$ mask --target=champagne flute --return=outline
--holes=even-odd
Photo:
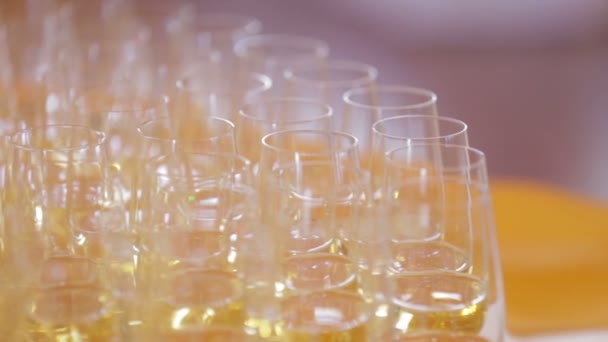
[[[207,39],[203,39],[193,26],[193,22],[196,12],[190,3],[176,8],[173,12],[146,13],[145,17],[156,34],[153,40],[154,53],[156,64],[156,74],[162,90],[167,94],[174,94],[176,82],[195,70],[203,68],[217,69],[224,67],[221,62],[229,57],[224,51],[220,51],[218,46],[210,43]]]
[[[229,68],[235,67],[233,47],[238,40],[257,34],[262,30],[262,24],[258,19],[247,15],[237,13],[225,12],[212,12],[198,13],[192,4],[187,4],[179,8],[174,15],[170,17],[166,25],[167,39],[178,45],[180,49],[191,55],[197,55],[201,51],[218,51],[222,56],[222,63],[224,67]]]
[[[402,115],[384,118],[377,121],[372,125],[372,137],[371,150],[367,157],[368,161],[368,166],[372,176],[373,185],[376,197],[381,196],[381,180],[384,173],[385,161],[384,154],[388,151],[401,147],[407,146],[420,143],[441,143],[468,146],[467,124],[460,120],[450,117],[420,114],[413,114],[409,115]]]
[[[256,173],[262,147],[262,137],[270,133],[290,129],[309,129],[330,130],[332,126],[332,112],[331,107],[313,100],[296,98],[270,98],[248,104],[240,109],[236,121],[236,135],[238,151],[252,162]]]
[[[281,320],[285,338],[294,340],[329,339],[365,340],[374,333],[371,323],[376,310],[377,287],[369,286],[371,281],[359,249],[351,241],[356,227],[357,213],[363,204],[365,186],[361,181],[356,138],[340,132],[307,130],[287,130],[269,134],[264,137],[259,180],[265,192],[261,199],[262,222],[272,231],[275,254],[280,266],[277,282],[276,294],[281,300]]]
[[[141,124],[138,129],[138,137],[140,149],[140,160],[143,162],[174,153],[179,149],[192,152],[236,153],[235,130],[234,124],[228,120],[221,118],[212,116],[197,118],[185,118],[181,120],[175,120],[171,117],[166,116],[152,119]]]
[[[354,135],[359,139],[361,152],[364,157],[372,151],[372,133],[370,128],[376,121],[394,116],[411,115],[437,115],[437,95],[428,89],[399,85],[374,85],[369,86],[351,89],[344,93],[343,100],[345,104],[343,113],[344,121],[343,131]]]
[[[262,73],[268,75],[273,81],[274,86],[271,92],[274,96],[289,96],[283,76],[283,72],[290,66],[303,62],[320,63],[326,59],[329,54],[329,47],[327,43],[321,40],[304,36],[285,34],[261,34],[251,36],[241,39],[234,44],[234,52],[239,59],[240,63],[245,70]]]
[[[71,240],[70,220],[85,216],[102,208],[107,190],[107,160],[104,149],[105,137],[103,133],[84,126],[70,125],[49,125],[19,131],[11,137],[11,143],[7,188],[5,193],[7,236],[11,242],[11,251],[16,253],[12,262],[16,268],[20,265],[33,271],[46,256],[73,254],[74,241]],[[16,269],[14,275],[17,285],[23,280],[29,282],[38,275],[34,273],[24,274]],[[42,257],[31,258],[18,254],[27,251],[34,252]],[[31,244],[26,239],[32,239]]]
[[[71,123],[82,124],[105,133],[107,141],[107,155],[109,162],[115,169],[115,175],[119,184],[122,199],[126,202],[129,211],[133,212],[136,190],[135,183],[139,153],[137,131],[141,124],[153,119],[167,116],[167,98],[159,95],[141,94],[136,87],[131,87],[132,83],[125,82],[119,85],[113,85],[109,87],[94,87],[81,90],[74,104],[76,114],[70,121]]]
[[[82,76],[81,71],[82,54],[76,43],[73,10],[73,5],[65,3],[59,4],[45,3],[29,8],[19,5],[9,5],[5,14],[12,12],[11,16],[6,18],[7,35],[0,38],[0,45],[6,44],[6,56],[10,65],[3,65],[1,93],[0,98],[0,135],[6,138],[3,143],[8,143],[9,136],[21,130],[55,122],[54,110],[65,109],[66,92],[63,92],[67,85],[72,86]],[[7,160],[3,159],[1,163],[6,166]],[[5,145],[5,151],[11,150]]]
[[[373,86],[376,81],[378,72],[376,68],[370,65],[361,62],[342,60],[328,59],[320,61],[307,61],[292,65],[284,71],[284,77],[287,89],[286,93],[290,96],[314,99],[320,102],[328,104],[332,109],[334,113],[334,130],[349,132],[346,119],[349,118],[344,115],[346,109],[343,99],[343,95],[347,90],[360,87]]]
[[[220,51],[224,57],[225,62],[234,57],[234,53],[233,48],[236,42],[247,37],[255,35],[260,33],[262,29],[262,23],[256,18],[246,15],[236,13],[224,12],[216,12],[214,13],[205,13],[200,16],[196,23],[196,30],[199,35],[199,39],[206,41],[209,47]]]
[[[379,120],[372,128],[373,134],[373,154],[372,177],[375,200],[381,200],[385,196],[392,195],[383,192],[382,182],[386,172],[386,157],[382,158],[388,152],[403,147],[418,144],[431,144],[435,143],[444,144],[449,143],[468,147],[467,126],[464,122],[453,118],[424,115],[403,115]],[[413,227],[418,227],[419,238],[433,240],[441,236],[443,227],[439,225],[433,225],[428,223],[417,225],[413,224]],[[442,169],[442,160],[429,160],[426,165],[419,165],[423,166]],[[428,208],[425,206],[420,208],[421,221],[431,215],[423,211]],[[434,155],[440,155],[439,151]]]
[[[377,121],[372,125],[373,141],[373,153],[381,153],[400,147],[420,143],[442,143],[446,144],[468,146],[468,138],[467,133],[468,127],[466,123],[458,119],[445,116],[435,116],[420,114],[411,114],[409,115],[402,115],[384,118]]]
[[[243,328],[246,312],[244,305],[245,284],[242,263],[246,262],[239,255],[243,241],[254,226],[250,221],[253,193],[251,169],[248,160],[236,155],[224,154],[190,153],[182,151],[153,160],[147,169],[155,175],[149,178],[147,186],[154,189],[150,193],[151,199],[144,210],[152,217],[148,225],[140,230],[142,257],[142,276],[145,281],[142,301],[147,316],[146,321],[148,334],[165,338],[186,333],[212,334],[209,329],[228,328],[235,330]]]
[[[233,123],[223,118],[211,117],[174,119],[170,117],[161,117],[144,122],[138,129],[139,153],[139,158],[136,175],[140,175],[135,181],[138,201],[135,211],[135,220],[137,225],[141,225],[143,220],[147,219],[143,215],[142,208],[149,204],[149,197],[153,189],[145,184],[150,181],[148,177],[154,177],[154,171],[147,169],[158,160],[173,155],[177,156],[184,151],[191,153],[227,153],[232,154],[236,153],[236,145]]]
[[[106,150],[108,163],[111,171],[113,199],[103,214],[77,222],[76,232],[77,246],[79,253],[96,260],[101,266],[108,285],[116,301],[116,308],[120,315],[121,333],[124,338],[132,338],[141,324],[141,319],[135,311],[134,305],[137,283],[136,275],[138,260],[137,238],[134,225],[136,217],[136,207],[138,192],[137,188],[139,153],[138,128],[142,123],[155,118],[166,116],[166,101],[165,97],[140,94],[140,90],[130,82],[114,84],[109,87],[95,87],[82,89],[74,102],[75,113],[71,122],[85,125],[104,132],[108,142]]]
[[[485,157],[481,151],[465,146],[438,144],[415,144],[386,152],[387,166],[384,179],[386,196],[382,199],[388,207],[391,257],[388,268],[391,275],[392,297],[391,313],[394,326],[392,337],[398,340],[422,338],[438,340],[469,336],[472,340],[499,341],[504,340],[504,302],[499,258]],[[437,231],[441,232],[439,237],[431,236]]]
[[[272,87],[272,81],[266,75],[246,72],[231,72],[227,74],[218,69],[201,68],[192,71],[183,78],[177,81],[175,101],[176,106],[175,110],[181,115],[212,116],[222,117],[233,121],[239,108],[248,103],[254,102],[262,97]]]
[[[437,115],[437,95],[432,91],[427,89],[403,85],[390,84],[392,85],[382,84],[378,85],[351,89],[344,93],[343,98],[346,103],[352,107],[353,111],[356,110],[366,113],[378,112],[379,119],[394,116],[410,114],[418,114]]]
[[[111,205],[111,187],[104,148],[105,137],[102,133],[83,126],[69,125],[50,125],[23,130],[14,134],[11,139],[10,159],[5,204],[7,258],[5,271],[11,276],[12,282],[9,292],[12,307],[17,308],[15,338],[34,339],[61,339],[69,337],[81,339],[114,338],[119,337],[114,300],[100,274],[99,265],[96,260],[78,253],[79,242],[75,233],[82,222],[94,217],[103,216]]]

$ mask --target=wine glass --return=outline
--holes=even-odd
[[[248,103],[254,102],[262,97],[273,86],[270,78],[262,74],[238,71],[226,73],[216,68],[201,68],[192,71],[177,82],[175,101],[177,115],[182,116],[194,115],[199,116],[218,116],[233,121],[239,108]]]
[[[281,321],[286,339],[332,339],[365,340],[375,333],[373,327],[378,287],[371,286],[370,264],[363,262],[365,253],[354,241],[358,229],[357,220],[365,199],[365,186],[361,177],[356,138],[340,132],[311,130],[287,130],[268,134],[262,139],[263,147],[260,165],[259,183],[264,192],[260,199],[262,224],[272,232],[275,257],[279,263],[276,284],[276,294],[281,300]]]
[[[95,87],[82,89],[76,99],[74,105],[74,114],[68,122],[87,126],[105,133],[107,142],[107,157],[110,164],[115,168],[124,201],[133,209],[136,190],[134,181],[137,177],[137,163],[139,155],[138,129],[143,123],[156,118],[167,116],[167,98],[159,95],[141,94],[136,87],[131,87],[132,83],[125,82],[107,87]]]
[[[437,96],[433,91],[422,88],[403,85],[391,84],[382,84],[378,85],[351,89],[344,93],[343,100],[354,109],[364,112],[376,111],[380,113],[379,118],[410,114],[418,114],[437,115]]]
[[[135,182],[137,191],[138,202],[135,209],[135,220],[139,226],[145,218],[141,209],[146,206],[153,187],[146,185],[150,181],[149,177],[154,177],[154,169],[150,169],[158,160],[172,156],[177,158],[184,153],[221,153],[236,154],[236,148],[234,126],[230,121],[221,118],[220,117],[185,118],[177,121],[170,117],[161,117],[144,122],[138,129],[139,156]]]
[[[195,24],[195,28],[199,35],[197,39],[207,41],[210,48],[220,51],[223,55],[225,60],[234,56],[233,46],[240,40],[260,33],[262,29],[262,23],[256,18],[246,15],[235,13],[223,12],[217,12],[213,13],[203,13],[198,19]]]
[[[467,123],[451,117],[421,114],[412,114],[410,115],[402,115],[384,118],[377,121],[372,125],[372,137],[371,150],[367,157],[367,164],[372,176],[373,186],[376,191],[377,196],[381,195],[381,189],[380,182],[384,172],[385,159],[384,154],[388,151],[401,147],[407,146],[420,143],[441,143],[468,146]]]
[[[141,124],[138,129],[138,137],[140,149],[140,158],[143,162],[174,153],[179,149],[192,152],[236,153],[235,128],[233,123],[225,119],[212,116],[197,118],[185,118],[182,120],[175,120],[171,117],[166,116],[152,119]]]
[[[308,62],[312,63],[324,61],[329,54],[329,47],[327,43],[321,40],[305,36],[285,34],[260,34],[244,38],[237,41],[234,46],[234,52],[238,58],[243,69],[268,75],[273,81],[274,86],[271,92],[274,96],[288,96],[285,82],[283,78],[283,73],[288,67],[298,63]]]
[[[351,89],[345,92],[343,96],[344,105],[343,118],[344,125],[341,130],[354,135],[359,139],[361,153],[365,155],[371,151],[372,135],[370,128],[376,121],[394,116],[411,115],[437,115],[437,97],[435,93],[426,89],[400,85],[385,85],[381,84]]]
[[[4,270],[11,277],[11,285],[8,291],[9,306],[17,310],[8,322],[15,328],[15,339],[61,339],[70,336],[81,339],[116,338],[120,335],[113,297],[109,290],[98,261],[102,256],[94,252],[95,244],[78,238],[84,222],[110,217],[116,204],[113,195],[112,183],[104,150],[105,134],[84,126],[70,125],[48,125],[19,131],[11,137],[9,167],[7,177],[7,186],[4,200],[6,257]],[[94,254],[86,254],[79,252],[84,248]]]
[[[262,30],[262,24],[258,19],[247,15],[231,12],[209,12],[199,13],[193,4],[187,4],[178,8],[175,13],[168,18],[165,25],[166,40],[172,45],[192,56],[199,55],[201,51],[218,51],[222,56],[222,66],[226,68],[235,68],[235,60],[233,46],[239,40],[257,34]]]
[[[347,116],[344,115],[346,108],[343,99],[343,95],[347,90],[358,87],[373,86],[376,81],[378,72],[376,68],[370,65],[360,62],[344,60],[327,59],[320,61],[307,61],[292,65],[284,72],[284,76],[287,88],[286,93],[289,96],[309,98],[329,105],[332,109],[334,113],[334,129],[348,132],[347,121]]]
[[[262,147],[262,137],[273,132],[290,129],[311,129],[330,130],[332,126],[332,111],[330,107],[314,100],[295,98],[269,98],[246,105],[239,110],[236,120],[236,134],[238,151],[253,163],[256,173]]]
[[[429,340],[448,340],[460,336],[468,336],[471,340],[500,341],[504,340],[504,300],[500,265],[485,156],[481,151],[466,146],[437,144],[415,144],[391,150],[386,153],[387,166],[385,171],[383,204],[387,205],[391,254],[388,269],[392,286],[392,302],[389,316],[393,323],[392,339],[405,340],[425,338]]]
[[[148,215],[147,225],[140,228],[140,275],[143,281],[140,300],[146,323],[145,332],[150,335],[145,339],[161,336],[166,340],[173,336],[186,333],[210,334],[213,329],[226,328],[236,332],[242,329],[246,318],[244,273],[242,264],[247,262],[239,253],[255,224],[251,221],[254,193],[250,164],[246,159],[233,154],[195,153],[182,151],[149,161],[147,170],[151,173],[146,186],[153,189],[147,193],[150,197],[144,210]]]

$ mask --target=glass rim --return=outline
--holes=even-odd
[[[407,146],[402,146],[389,150],[384,153],[384,158],[389,165],[395,166],[399,164],[392,156],[403,151],[409,151],[416,148],[422,148],[426,149],[431,148],[439,148],[442,152],[447,150],[456,151],[461,151],[467,155],[467,160],[474,156],[474,160],[467,165],[461,166],[442,166],[441,169],[450,172],[450,171],[465,170],[469,171],[482,170],[484,174],[484,177],[487,177],[487,158],[485,153],[481,150],[477,148],[468,146],[454,144],[432,143],[415,143]]]
[[[202,152],[198,151],[188,152],[188,155],[195,156],[207,157],[211,157],[215,159],[230,160],[239,161],[239,169],[246,168],[251,172],[252,164],[250,159],[237,152],[220,152],[204,151]]]
[[[239,72],[240,75],[245,76],[251,80],[258,83],[258,85],[252,88],[247,90],[246,92],[252,92],[256,93],[261,92],[268,90],[272,87],[273,82],[271,78],[265,74],[253,72]],[[193,68],[180,78],[175,81],[175,86],[178,91],[182,91],[191,94],[197,92],[199,88],[193,87],[189,87],[186,85],[187,81],[193,79],[194,75],[205,74],[216,71],[205,69],[197,68]]]
[[[380,85],[376,86],[370,86],[350,89],[343,94],[343,100],[348,104],[357,107],[365,109],[395,110],[404,109],[416,109],[425,107],[433,104],[437,102],[437,95],[433,91],[423,88],[404,85]],[[352,97],[367,94],[374,91],[379,92],[397,93],[418,95],[428,97],[428,99],[422,102],[418,103],[398,105],[373,105],[367,104],[353,100]]]
[[[236,42],[233,48],[235,55],[241,58],[246,58],[248,54],[248,50],[253,47],[291,47],[302,48],[302,50],[312,50],[307,54],[300,57],[304,59],[308,57],[317,58],[326,58],[329,54],[329,44],[323,40],[302,35],[278,33],[267,33],[249,36],[241,39]]]
[[[422,143],[429,141],[448,139],[467,133],[468,129],[468,125],[463,121],[452,117],[423,114],[409,114],[405,115],[393,116],[380,119],[372,124],[372,133],[379,136],[396,140],[406,140],[419,141]],[[379,126],[386,124],[386,122],[403,120],[404,119],[416,119],[433,120],[440,124],[443,123],[455,124],[461,127],[458,131],[450,133],[444,134],[439,133],[439,135],[431,137],[407,137],[385,133],[379,130]]]
[[[149,120],[144,121],[137,127],[137,131],[140,136],[145,139],[152,141],[180,141],[180,138],[163,138],[156,136],[152,136],[144,132],[145,129],[154,123],[163,122],[173,123],[172,117],[168,116],[160,116],[162,117],[153,118]],[[208,116],[204,118],[209,121],[216,122],[220,122],[222,125],[220,134],[202,139],[185,140],[189,142],[194,141],[205,141],[215,139],[221,136],[234,134],[233,133],[235,126],[230,120],[215,116]]]
[[[238,116],[252,121],[259,122],[275,123],[276,122],[299,124],[310,122],[325,118],[330,119],[333,115],[333,110],[330,106],[323,103],[322,102],[307,98],[291,97],[282,98],[278,97],[276,98],[268,98],[258,101],[246,104],[240,109],[238,111]],[[320,109],[322,114],[303,118],[304,119],[286,120],[271,120],[248,114],[247,109],[266,104],[267,105],[271,105],[274,103],[285,103],[304,104],[316,106]]]
[[[262,147],[278,153],[287,152],[291,153],[295,152],[300,155],[307,156],[319,156],[346,153],[357,150],[359,143],[358,139],[353,135],[340,131],[305,129],[288,129],[269,133],[263,136],[261,140],[262,144]],[[269,140],[277,136],[286,135],[289,134],[310,134],[324,136],[334,136],[349,141],[349,145],[337,151],[320,152],[308,151],[292,151],[272,144],[267,140]]]
[[[284,78],[298,83],[313,86],[329,88],[335,88],[347,86],[351,86],[351,88],[364,86],[364,85],[372,82],[377,78],[378,72],[377,68],[371,65],[362,62],[347,60],[329,60],[322,63],[326,70],[353,71],[362,73],[362,76],[348,80],[327,80],[311,79],[298,76],[298,73],[308,71],[313,71],[317,70],[317,65],[312,65],[308,63],[299,63],[286,69],[283,73]]]
[[[84,125],[70,124],[49,124],[47,125],[42,125],[19,130],[10,135],[9,141],[12,146],[20,150],[29,151],[74,151],[99,147],[105,143],[107,137],[105,133]],[[89,137],[96,138],[94,143],[76,146],[49,148],[34,147],[26,144],[17,142],[20,137],[24,137],[29,133],[36,131],[51,129],[56,129],[58,128],[70,129],[75,128],[90,133]]]
[[[196,151],[187,151],[184,156],[191,157],[212,158],[215,160],[227,160],[234,161],[235,164],[232,170],[242,170],[248,173],[248,177],[253,177],[253,169],[252,162],[248,158],[237,152],[232,153],[228,152]],[[205,175],[201,175],[194,178],[205,178]],[[190,167],[195,164],[189,163]],[[162,173],[156,172],[157,175]]]

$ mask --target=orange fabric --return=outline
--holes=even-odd
[[[529,334],[557,331],[608,327],[608,203],[601,203],[546,185],[520,180],[493,180],[492,187],[499,242],[501,250],[505,283],[508,328],[512,334]]]

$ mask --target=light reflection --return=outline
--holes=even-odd
[[[236,260],[237,256],[237,252],[234,250],[230,250],[230,252],[228,254],[227,259],[230,264],[234,264]]]
[[[182,308],[178,310],[177,310],[173,316],[171,323],[172,329],[176,330],[181,328],[182,327],[182,323],[185,317],[187,317],[190,313],[190,309],[188,308]]]
[[[413,314],[405,312],[401,312],[399,316],[398,320],[396,324],[396,328],[402,331],[406,331],[408,328],[412,319],[413,319]]]
[[[383,318],[388,317],[389,306],[385,304],[384,305],[380,305],[377,309],[374,316]]]
[[[337,322],[343,322],[344,318],[343,314],[338,310],[334,308],[314,307],[314,313],[315,321],[321,323],[329,324]]]
[[[435,291],[431,294],[433,298],[439,300],[451,300],[457,302],[461,302],[464,300],[461,294],[452,292]]]

